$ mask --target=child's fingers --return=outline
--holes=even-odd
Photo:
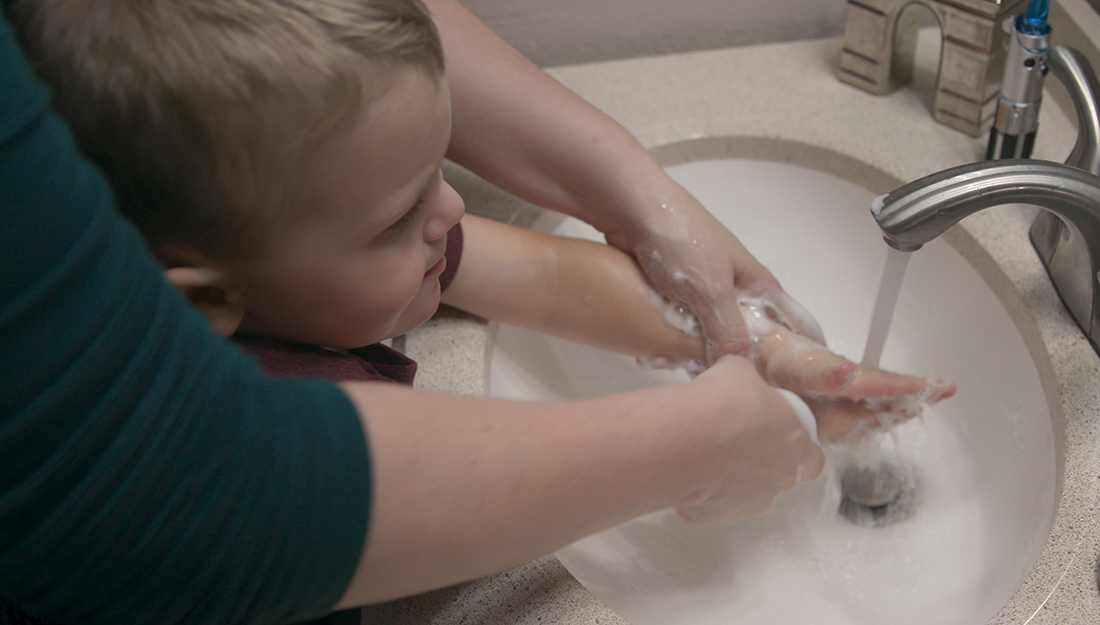
[[[933,403],[955,395],[955,384],[930,378],[923,378],[876,369],[861,367],[824,347],[777,324],[766,334],[757,338],[754,344],[754,355],[759,368],[770,383],[795,392],[805,397],[829,397],[856,400],[891,400],[908,398]]]
[[[851,383],[859,370],[855,364],[782,326],[775,326],[771,332],[757,338],[754,343],[754,355],[759,368],[770,383],[805,397],[835,395]]]
[[[830,352],[817,350],[803,350],[788,357],[772,359],[767,371],[769,380],[775,385],[795,392],[806,397],[833,396],[840,397],[845,396],[844,391],[855,380],[858,373],[858,366]]]
[[[756,303],[749,306],[743,305],[747,323],[753,335],[751,354],[757,369],[770,384],[792,391],[804,398],[818,399],[815,414],[823,431],[822,441],[836,441],[916,416],[924,404],[932,404],[955,395],[955,384],[929,378],[922,378],[875,369],[861,367],[805,336],[795,333],[780,321],[769,306]]]
[[[932,379],[922,379],[874,370],[863,370],[867,372],[886,374],[885,383],[874,388],[897,390],[908,389],[914,392],[889,397],[872,394],[862,399],[830,397],[822,397],[806,400],[817,421],[820,440],[825,443],[835,443],[855,440],[886,427],[890,427],[919,415],[923,407],[954,395],[956,389],[954,384]],[[857,385],[858,379],[849,388]]]
[[[888,413],[889,418],[884,418],[884,412],[874,409],[866,403],[847,400],[822,398],[807,401],[817,420],[819,438],[824,443],[835,443],[855,441],[887,426],[894,426],[900,421],[908,420],[918,415],[920,410],[919,405],[910,404]]]
[[[844,388],[837,396],[853,400],[882,399],[887,400],[911,398],[930,403],[935,403],[954,395],[957,387],[952,383],[930,378],[921,378],[874,369],[860,367],[858,372],[851,384]]]

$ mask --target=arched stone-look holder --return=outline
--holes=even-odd
[[[841,80],[878,95],[884,95],[911,81],[918,28],[921,24],[922,6],[936,16],[943,38],[932,116],[938,121],[974,136],[982,135],[991,126],[1004,70],[1005,54],[1003,43],[1005,34],[1000,25],[1005,18],[1023,9],[1025,0],[849,0],[843,49],[838,73]]]

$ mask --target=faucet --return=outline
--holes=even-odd
[[[1074,50],[1061,46],[1053,48],[1047,61],[1050,70],[1068,89],[1078,114],[1078,140],[1065,164],[1026,159],[1014,159],[978,162],[948,169],[909,183],[875,200],[870,209],[888,244],[902,251],[915,251],[965,217],[989,207],[1007,204],[1032,204],[1044,209],[1031,227],[1029,236],[1065,305],[1095,348],[1100,353],[1100,114],[1097,103],[1100,88],[1088,62]]]

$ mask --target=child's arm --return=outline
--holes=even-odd
[[[458,273],[443,297],[445,303],[484,317],[629,355],[665,357],[677,361],[702,360],[706,357],[703,337],[675,328],[665,316],[671,305],[652,289],[632,258],[619,250],[592,241],[560,237],[509,226],[467,214],[463,221],[466,244]],[[770,383],[805,396],[816,413],[821,439],[833,442],[918,415],[921,403],[934,403],[953,395],[956,387],[949,383],[861,367],[786,327],[754,302],[741,304],[753,342],[749,353],[759,372]],[[671,321],[684,321],[686,315]]]
[[[442,299],[444,303],[483,317],[629,355],[642,356],[663,356],[677,360],[704,359],[706,345],[699,334],[688,335],[666,322],[662,312],[662,298],[650,286],[632,258],[615,248],[588,240],[565,238],[515,227],[467,214],[463,219],[464,245],[458,272]]]

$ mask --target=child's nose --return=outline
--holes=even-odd
[[[433,241],[446,236],[452,227],[459,222],[464,214],[464,201],[454,188],[444,181],[441,188],[436,209],[425,230],[425,240]]]

